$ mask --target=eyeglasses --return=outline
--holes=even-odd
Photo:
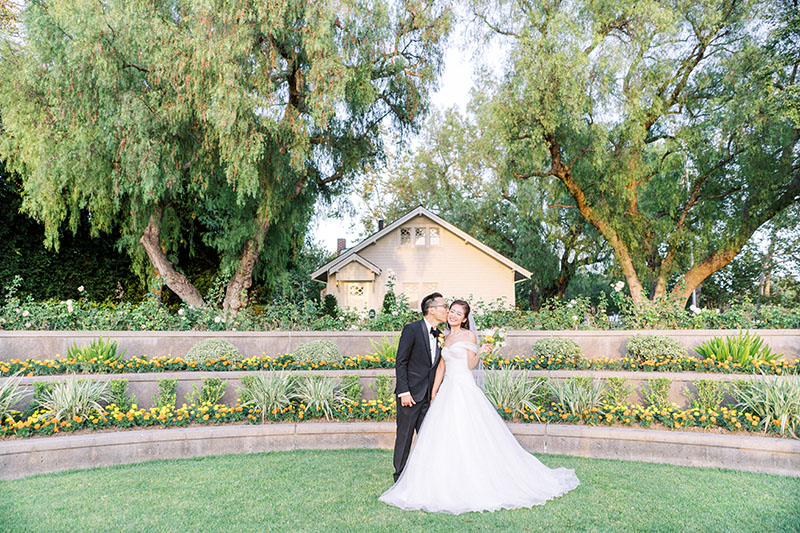
[[[437,305],[433,305],[429,307],[442,307],[446,308],[450,307],[446,304],[441,304]]]

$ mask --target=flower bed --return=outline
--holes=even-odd
[[[343,358],[341,362],[333,361],[312,362],[295,360],[293,355],[285,354],[273,358],[268,356],[250,358],[239,361],[230,361],[224,357],[207,360],[201,363],[170,357],[136,357],[124,360],[101,361],[96,359],[82,360],[61,358],[52,360],[15,359],[0,362],[0,376],[9,376],[18,372],[25,376],[40,376],[76,373],[93,373],[112,374],[181,371],[251,371],[274,370],[348,370],[394,368],[396,358],[365,355]],[[487,369],[509,368],[531,370],[591,370],[661,372],[693,372],[779,375],[796,374],[800,372],[798,361],[779,360],[770,362],[758,361],[745,365],[691,357],[639,362],[627,358],[619,359],[598,359],[550,357],[526,357],[519,356],[512,358],[490,357],[483,358]]]
[[[23,421],[3,421],[0,425],[0,436],[20,438],[68,433],[80,430],[100,430],[157,427],[185,427],[193,424],[210,425],[231,423],[298,422],[323,418],[323,413],[296,402],[283,409],[264,414],[258,409],[237,404],[233,406],[207,404],[197,406],[193,404],[189,406],[141,409],[136,406],[122,413],[114,404],[90,416],[61,420],[34,412]],[[549,407],[525,409],[520,417],[513,417],[511,409],[501,405],[496,407],[503,420],[532,423],[566,424],[618,426],[648,428],[656,426],[677,430],[685,428],[698,428],[764,434],[760,427],[762,423],[757,415],[723,407],[718,410],[692,409],[683,410],[674,406],[661,409],[636,405],[622,407],[607,406],[586,410],[579,414],[571,414],[558,404],[552,402]],[[333,418],[342,421],[378,421],[393,420],[396,416],[396,405],[375,400],[362,400],[358,403],[350,402],[336,407]],[[780,427],[776,421],[767,428],[766,434],[780,436]]]

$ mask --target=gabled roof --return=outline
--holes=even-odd
[[[362,250],[417,216],[424,216],[461,238],[467,244],[471,245],[512,269],[515,273],[515,282],[531,278],[531,272],[471,236],[423,207],[419,206],[387,226],[363,240],[311,274],[312,279],[325,282],[328,273],[332,273],[350,262]],[[361,260],[371,264],[361,257]],[[323,280],[319,278],[324,275]]]
[[[352,262],[356,262],[360,264],[377,275],[381,276],[381,269],[366,259],[356,253],[351,254],[342,254],[338,259],[346,255],[345,260],[337,262],[334,266],[326,271],[330,274],[337,272]]]

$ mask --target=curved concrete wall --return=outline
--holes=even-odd
[[[293,352],[298,344],[312,340],[328,339],[337,344],[344,355],[368,354],[373,352],[370,341],[400,335],[396,332],[332,332],[275,331],[261,332],[202,332],[190,331],[174,332],[100,331],[0,331],[0,361],[18,358],[53,359],[58,354],[64,355],[71,343],[86,344],[99,337],[117,340],[120,350],[127,349],[126,356],[184,356],[192,345],[201,340],[211,338],[222,338],[233,343],[246,356],[275,355]],[[739,334],[737,330],[651,330],[587,331],[568,330],[564,331],[509,331],[502,352],[505,356],[529,356],[533,342],[542,338],[565,337],[573,339],[581,346],[587,358],[622,358],[625,354],[627,340],[635,334],[668,335],[690,349],[701,344],[710,337]],[[789,359],[800,359],[800,330],[757,330],[758,334],[778,353],[783,353]]]
[[[248,426],[218,426],[128,431],[0,441],[0,479],[13,479],[38,474],[163,459],[174,459],[226,454],[302,449],[393,448],[395,423],[318,423],[306,422],[297,424],[275,424]],[[534,453],[548,453],[672,464],[683,466],[714,467],[800,477],[800,442],[788,439],[673,431],[532,424],[508,424],[524,449]]]

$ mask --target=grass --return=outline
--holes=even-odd
[[[582,485],[566,495],[536,508],[457,516],[403,511],[377,501],[377,497],[391,485],[391,455],[389,451],[360,449],[324,451],[309,450],[160,461],[39,476],[0,483],[0,531],[366,531],[370,532],[499,531],[721,531],[800,531],[800,479],[723,470],[547,455],[538,456],[550,467],[563,466],[575,468]]]

